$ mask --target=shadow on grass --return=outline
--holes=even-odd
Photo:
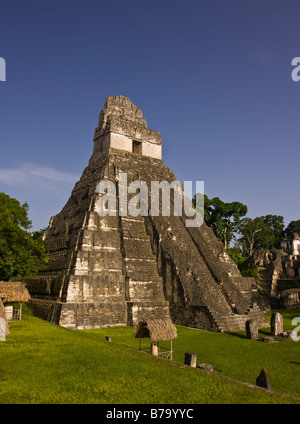
[[[238,332],[223,332],[226,334],[230,336],[238,337],[239,338],[243,339],[247,339],[246,335]]]
[[[236,337],[243,339],[247,339],[247,336],[245,332],[225,332],[225,334]],[[267,329],[259,329],[259,332],[258,337],[263,336],[270,336],[270,329],[266,328]]]
[[[259,329],[259,333],[267,336],[270,336],[270,329]]]

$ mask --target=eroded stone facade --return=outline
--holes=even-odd
[[[177,178],[161,159],[161,139],[158,132],[149,130],[140,110],[126,96],[109,97],[99,118],[94,138],[94,152],[81,178],[76,184],[68,201],[60,213],[52,218],[44,237],[49,256],[48,270],[36,277],[25,279],[31,295],[31,307],[38,316],[66,327],[79,329],[123,325],[136,325],[141,319],[171,316],[173,323],[211,330],[229,330],[244,329],[246,321],[252,318],[262,325],[267,325],[262,312],[256,303],[256,285],[254,279],[242,277],[237,268],[211,230],[204,224],[200,227],[186,228],[184,216],[110,216],[99,216],[96,205],[100,195],[97,190],[97,185],[102,179],[114,182],[117,194],[120,190],[119,173],[127,173],[128,183],[138,180],[145,182],[150,190],[152,180],[173,182]],[[117,211],[119,199],[117,195]]]
[[[133,104],[129,99],[123,96],[115,96],[108,98],[101,113],[100,111],[98,126],[95,130],[94,139],[94,153],[107,153],[113,150],[119,150],[129,152],[134,152],[134,148],[139,149],[142,155],[158,159],[162,159],[162,141],[159,132],[147,128],[147,124],[140,109]]]

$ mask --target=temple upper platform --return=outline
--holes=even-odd
[[[162,159],[162,141],[159,132],[147,128],[147,124],[142,112],[138,107],[133,104],[129,98],[120,95],[108,97],[102,111],[100,112],[98,126],[95,130],[94,139],[94,148],[93,152],[97,153],[101,152],[106,153],[111,150],[115,150],[131,152],[139,155],[151,157],[157,159]]]

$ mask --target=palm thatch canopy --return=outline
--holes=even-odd
[[[6,282],[0,281],[0,298],[2,298],[3,302],[3,303],[22,302],[27,302],[30,298],[30,296],[24,284],[20,282]]]
[[[152,319],[147,319],[140,321],[137,327],[136,331],[134,335],[135,338],[151,338],[151,340],[156,342],[163,341],[169,341],[177,338],[177,330],[170,318],[154,318]]]

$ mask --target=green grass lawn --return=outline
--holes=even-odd
[[[73,331],[62,328],[31,316],[24,315],[24,321],[9,324],[10,333],[0,345],[0,403],[28,403],[85,404],[89,403],[110,404],[182,404],[295,403],[300,403],[299,400],[251,387],[195,369],[183,366],[184,353],[191,350],[197,353],[197,363],[211,363],[214,367],[215,373],[254,384],[262,367],[266,367],[270,372],[273,390],[300,397],[300,342],[285,340],[271,344],[246,339],[244,332],[229,334],[216,333],[178,327],[178,339],[173,342],[174,348],[173,361],[163,360],[138,351],[139,340],[133,338],[134,329],[130,327],[118,327],[95,330]],[[288,328],[292,316],[300,316],[300,310],[286,313],[284,323]],[[150,339],[143,339],[143,347],[149,347]],[[112,336],[112,342],[105,342],[105,336]],[[265,329],[262,334],[268,333],[270,329]]]

